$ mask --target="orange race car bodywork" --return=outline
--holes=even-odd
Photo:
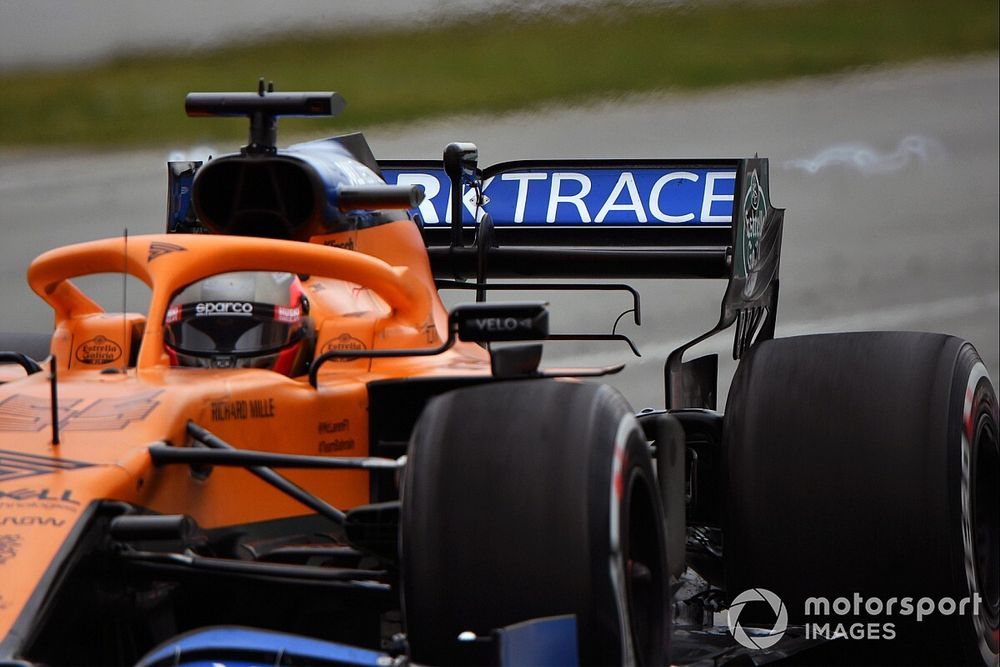
[[[190,445],[185,425],[191,420],[244,449],[316,456],[364,457],[368,455],[368,383],[381,379],[422,376],[489,375],[489,356],[479,346],[462,342],[439,356],[344,360],[323,366],[316,390],[305,381],[258,369],[203,369],[171,367],[163,346],[162,322],[170,295],[207,273],[254,269],[290,271],[311,276],[305,282],[317,331],[316,353],[336,349],[434,348],[446,338],[447,314],[437,295],[417,228],[408,219],[365,230],[324,236],[315,243],[201,235],[150,236],[110,239],[51,251],[34,261],[29,272],[30,285],[56,312],[52,349],[57,377],[58,444],[53,443],[52,386],[48,370],[0,385],[0,572],[0,636],[18,640],[18,619],[48,591],[38,585],[67,554],[60,552],[95,501],[119,501],[158,514],[184,514],[209,530],[305,515],[306,507],[237,468],[219,468],[204,477],[183,466],[155,468],[149,453],[150,444]],[[120,271],[124,268],[152,288],[149,316],[107,314],[69,281],[82,275]],[[348,509],[371,501],[369,474],[363,471],[296,470],[286,477],[335,507]],[[321,243],[346,241],[349,235],[354,252]]]

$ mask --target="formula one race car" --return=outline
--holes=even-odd
[[[635,664],[759,662],[784,658],[997,664],[1000,564],[998,401],[983,364],[970,343],[940,334],[879,332],[774,338],[783,211],[771,204],[766,159],[520,161],[479,169],[474,144],[450,143],[442,161],[376,161],[360,133],[277,149],[277,118],[337,114],[344,102],[336,93],[278,93],[261,87],[257,93],[191,93],[186,108],[193,116],[248,116],[251,139],[241,151],[204,162],[171,162],[167,234],[107,239],[51,250],[30,264],[29,286],[55,310],[54,333],[0,337],[0,654],[1,664],[395,664]],[[613,278],[708,278],[726,281],[718,325],[665,359],[665,408],[635,413],[617,391],[594,380],[621,367],[545,369],[540,340],[626,340],[622,334],[550,333],[545,302],[496,300],[502,291],[619,290],[632,296],[634,323],[640,323],[639,293]],[[152,290],[147,314],[106,312],[72,282],[99,273],[128,273]],[[716,411],[717,357],[682,358],[691,345],[735,325],[733,356],[740,361],[724,415]],[[440,290],[469,290],[476,302],[445,310]]]

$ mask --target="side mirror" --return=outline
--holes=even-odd
[[[443,156],[445,171],[448,176],[453,182],[463,176],[470,179],[475,177],[478,160],[478,149],[475,144],[468,142],[452,142],[445,147]]]
[[[450,320],[460,340],[470,342],[482,342],[540,340],[547,338],[549,333],[548,312],[545,302],[485,302],[458,306],[450,312]]]

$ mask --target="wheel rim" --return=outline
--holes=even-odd
[[[629,618],[629,627],[639,664],[652,664],[662,657],[664,640],[663,631],[666,610],[662,593],[665,586],[666,567],[659,531],[649,530],[649,526],[657,526],[658,519],[649,482],[642,475],[634,474],[629,482],[626,508],[627,514],[627,538],[624,547],[624,557]]]
[[[996,495],[1000,479],[1000,456],[995,425],[988,412],[984,411],[977,420],[973,450],[975,454],[973,488],[974,553],[976,562],[976,575],[977,585],[985,604],[985,615],[991,626],[996,627],[1000,613],[1000,496]]]

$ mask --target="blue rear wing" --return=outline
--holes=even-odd
[[[751,161],[766,183],[766,160],[566,160],[506,162],[485,168],[463,184],[462,226],[451,225],[452,185],[441,162],[428,160],[387,160],[378,162],[387,184],[420,185],[426,195],[423,204],[410,212],[420,225],[436,276],[461,279],[529,277],[572,278],[731,278],[736,241],[744,236],[740,213],[745,185],[739,180]],[[486,216],[488,229],[477,229]]]
[[[483,203],[477,207],[474,191],[468,191],[463,210],[463,226],[474,226],[478,215],[489,213],[496,227],[583,227],[591,225],[626,227],[731,227],[737,167],[736,162],[701,164],[604,160],[581,162],[510,162],[489,167],[480,174]],[[423,165],[408,163],[382,162],[382,174],[389,184],[421,185],[425,192],[425,200],[415,212],[425,230],[450,225],[450,181],[440,163]]]

